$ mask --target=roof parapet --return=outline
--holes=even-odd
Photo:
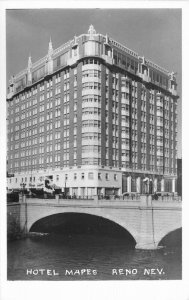
[[[77,46],[78,46],[78,39],[82,37],[83,35],[88,36],[89,36],[89,39],[93,39],[95,35],[97,35],[96,31],[92,23],[89,27],[88,32],[87,34],[83,34],[79,36],[74,36],[74,39],[70,40],[54,50],[53,47],[51,37],[49,42],[47,55],[43,57],[34,63],[32,63],[31,56],[31,54],[28,59],[28,64],[27,68],[23,70],[10,79],[9,84],[10,86],[30,72],[35,71],[36,69],[44,64],[46,69],[46,65],[48,64],[48,74],[51,74],[53,71],[53,59],[54,59],[62,52],[67,48],[73,48]],[[111,38],[109,38],[107,34],[105,36],[100,34],[103,38],[104,39],[104,43],[110,46],[110,47],[115,46],[125,52],[132,56],[134,56],[139,62],[143,64],[145,68],[151,67],[167,75],[171,81],[173,81],[175,85],[176,83],[175,72],[170,72],[149,60],[144,57],[140,57],[137,52],[134,51],[130,49],[118,42],[117,42]],[[102,58],[104,58],[107,63],[112,64],[113,64],[113,57],[109,58],[102,54]],[[143,79],[146,81],[148,81],[147,74],[148,76],[150,75],[146,73]],[[73,63],[70,59],[70,63],[73,64]],[[79,59],[79,56],[76,58]]]

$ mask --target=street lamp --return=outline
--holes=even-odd
[[[67,177],[65,175],[65,199],[67,195],[66,189],[66,185]]]
[[[21,183],[20,185],[22,188],[22,194],[24,194],[24,190],[25,190],[26,183]]]

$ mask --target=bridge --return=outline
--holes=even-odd
[[[58,196],[54,199],[47,199],[27,198],[24,196],[20,199],[19,208],[19,220],[21,229],[27,233],[31,232],[34,225],[41,220],[47,219],[53,216],[59,215],[63,219],[66,213],[70,213],[85,214],[99,217],[117,224],[126,230],[135,239],[135,248],[140,249],[157,249],[162,239],[170,233],[182,227],[181,216],[181,201],[175,200],[152,200],[151,195],[141,195],[138,199],[116,200],[95,199],[60,199]]]

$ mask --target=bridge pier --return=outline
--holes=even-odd
[[[25,194],[21,194],[19,195],[20,211],[20,217],[19,215],[20,221],[20,227],[21,231],[23,234],[27,234],[28,232],[28,208],[27,199]]]
[[[154,219],[154,215],[152,203],[152,196],[150,195],[141,195],[140,201],[140,205],[139,210],[140,208],[140,214],[139,229],[138,234],[137,243],[135,247],[136,249],[140,249],[153,250],[158,248],[158,244],[155,240],[155,236]]]
[[[157,250],[158,248],[158,244],[151,242],[152,243],[145,241],[145,243],[140,243],[142,244],[138,243],[136,244],[135,249],[142,250]]]

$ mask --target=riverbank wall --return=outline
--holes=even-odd
[[[7,239],[9,240],[13,240],[18,239],[23,237],[23,233],[20,227],[20,212],[21,208],[20,203],[9,203],[7,206]]]

